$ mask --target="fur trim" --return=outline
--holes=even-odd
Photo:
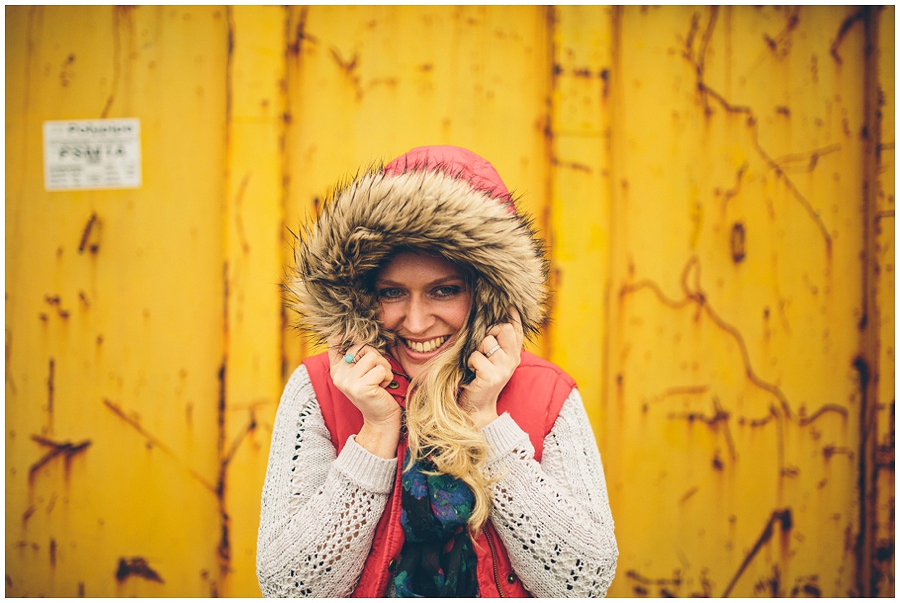
[[[473,273],[473,308],[468,321],[468,340],[459,360],[463,364],[492,324],[508,320],[508,306],[514,306],[520,313],[526,337],[536,335],[545,317],[547,296],[547,264],[541,242],[529,218],[510,212],[509,199],[493,199],[489,192],[475,190],[463,176],[438,168],[416,169],[397,174],[385,174],[384,169],[374,169],[339,187],[324,205],[320,217],[297,238],[294,249],[295,266],[286,283],[288,306],[299,314],[297,326],[320,343],[339,337],[345,348],[353,342],[366,342],[382,351],[394,343],[391,333],[381,331],[377,317],[378,301],[371,283],[374,271],[382,267],[395,251],[409,248],[439,255]]]

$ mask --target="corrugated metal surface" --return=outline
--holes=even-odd
[[[6,354],[6,594],[10,596],[255,596],[255,525],[272,421],[283,379],[309,350],[286,325],[277,286],[290,253],[287,231],[310,217],[336,178],[420,144],[467,145],[491,160],[548,235],[553,259],[554,319],[534,348],[569,369],[581,385],[605,462],[621,555],[611,595],[894,595],[894,378],[894,9],[850,7],[314,7],[7,7]],[[41,125],[49,119],[140,118],[144,185],[134,190],[46,192],[43,187]]]

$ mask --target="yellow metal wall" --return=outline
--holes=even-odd
[[[255,535],[268,442],[281,385],[308,350],[281,312],[278,285],[290,255],[288,232],[310,217],[335,179],[421,144],[461,144],[489,157],[550,241],[555,292],[552,321],[534,349],[569,369],[580,384],[603,455],[621,554],[611,596],[893,595],[894,421],[894,9],[849,7],[208,7],[7,7],[6,12],[6,595],[11,596],[256,596]],[[48,119],[140,118],[144,184],[135,190],[46,192],[43,185],[41,126]]]

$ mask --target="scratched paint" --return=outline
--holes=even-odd
[[[335,178],[422,144],[460,144],[490,157],[547,237],[551,257],[552,319],[533,349],[571,370],[579,384],[604,460],[621,553],[613,596],[807,596],[894,595],[893,7],[178,7],[10,7],[7,11],[7,145],[7,158],[6,485],[7,596],[256,596],[255,531],[272,423],[282,383],[310,348],[292,332],[280,307],[278,281],[290,256],[288,229],[315,215]],[[45,120],[84,118],[141,118],[145,182],[140,190],[46,193],[42,185],[40,125]]]
[[[613,19],[619,41],[612,58],[614,115],[621,121],[612,134],[612,153],[619,165],[612,182],[614,222],[610,365],[607,472],[614,509],[632,509],[617,516],[617,533],[623,545],[613,595],[848,596],[871,592],[859,569],[872,562],[872,552],[857,549],[871,520],[860,505],[862,413],[870,407],[871,335],[864,328],[866,221],[872,219],[864,193],[867,129],[865,69],[866,22],[878,15],[855,8],[704,8],[618,10]],[[892,577],[882,576],[881,589],[893,592]]]

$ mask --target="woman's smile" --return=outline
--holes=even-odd
[[[425,341],[415,341],[401,338],[401,341],[412,351],[419,353],[430,353],[435,351],[441,347],[448,339],[448,336],[443,336]]]

